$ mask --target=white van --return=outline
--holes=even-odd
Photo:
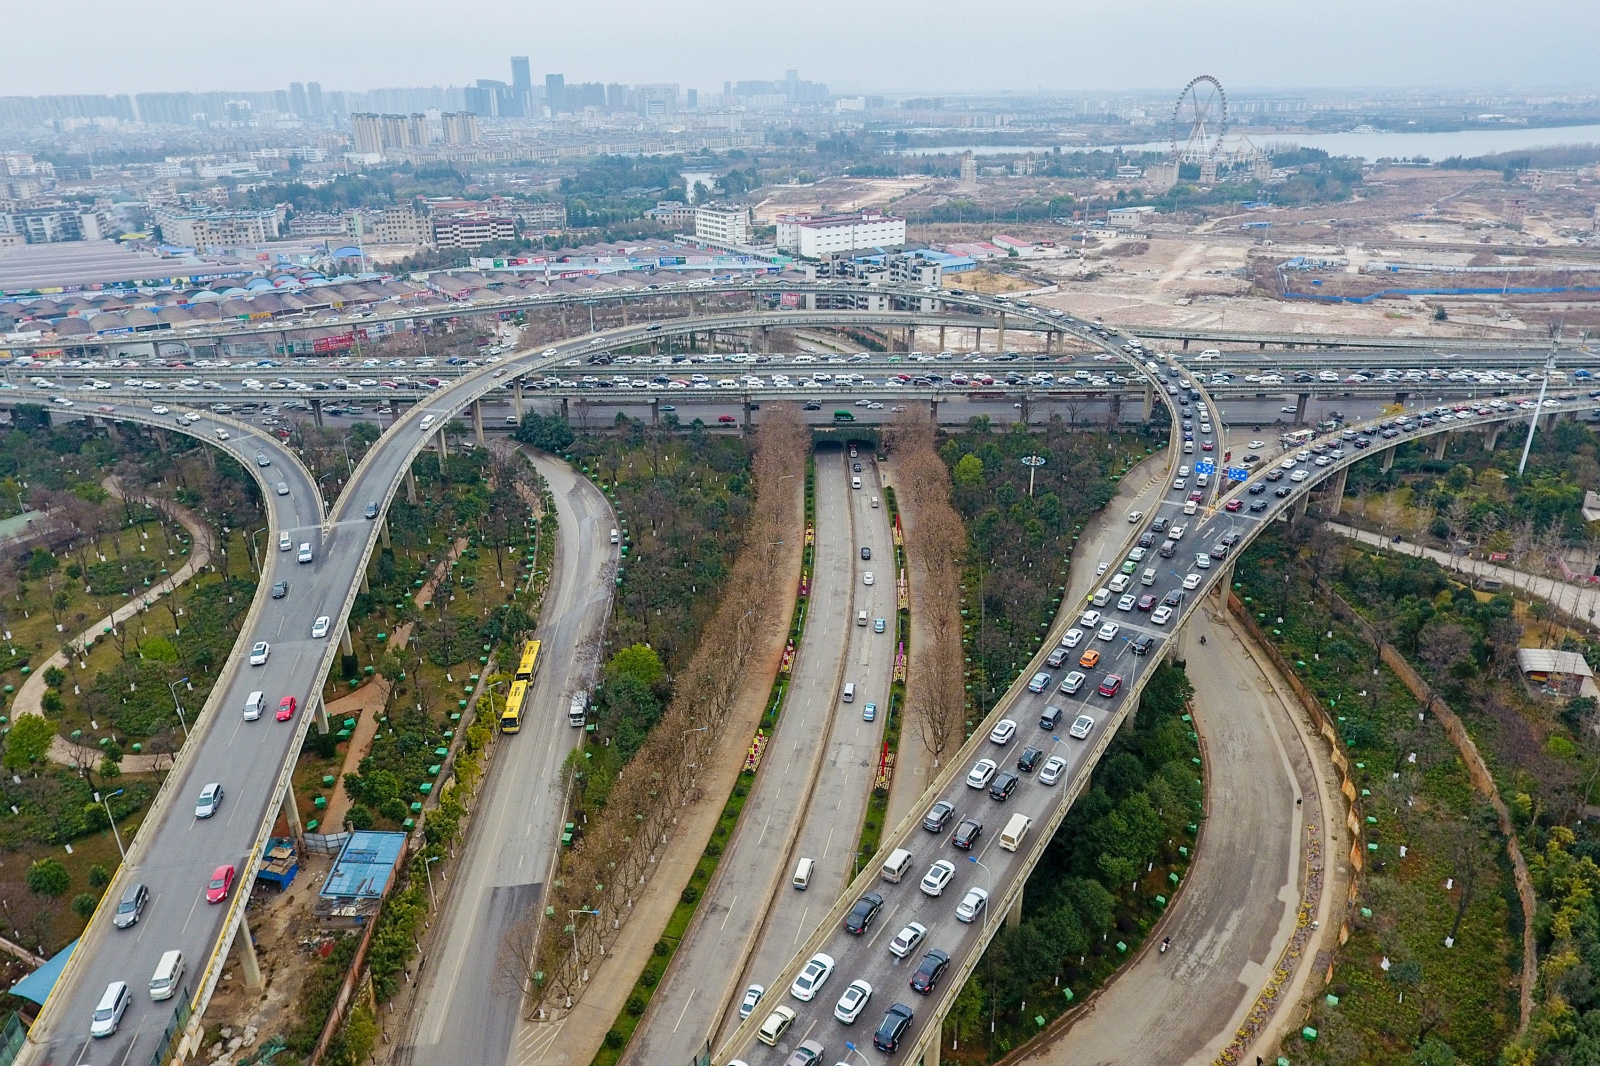
[[[852,681],[844,684],[842,692],[842,701],[846,703],[851,703],[854,701],[855,689],[855,685]]]
[[[610,530],[609,543],[613,545],[619,544],[619,530],[615,528]]]
[[[184,956],[180,950],[169,950],[162,955],[150,982],[149,989],[152,1000],[159,1001],[171,998],[179,989],[186,967]]]
[[[131,993],[126,981],[113,981],[106,989],[93,1014],[90,1031],[91,1037],[102,1038],[115,1034],[121,1019],[131,1001]]]
[[[311,546],[309,542],[302,542],[299,547],[297,558],[299,563],[309,563],[313,561],[313,554]]]
[[[1183,454],[1193,454],[1194,450],[1194,446],[1192,441],[1185,441],[1183,445]]]
[[[1154,584],[1156,579],[1157,573],[1155,569],[1151,568],[1147,568],[1142,573],[1140,579],[1140,583],[1146,586],[1150,586]]]
[[[865,610],[859,610],[857,616],[856,625],[865,627],[868,623],[868,612]]]
[[[431,427],[435,420],[436,415],[428,414],[423,417],[420,422],[420,429],[426,431]]]
[[[1095,592],[1091,601],[1094,607],[1101,607],[1105,606],[1109,603],[1111,595],[1111,591],[1107,588],[1102,587]]]
[[[245,721],[255,721],[261,717],[264,704],[264,691],[257,690],[249,693],[243,711],[243,717]]]
[[[911,852],[905,849],[895,849],[882,866],[880,874],[883,880],[893,883],[899,883],[912,866],[913,856]]]
[[[278,540],[278,546],[280,551],[287,551],[291,549],[292,545],[290,534],[286,531],[281,531]]]
[[[1118,574],[1112,577],[1108,585],[1109,591],[1112,593],[1120,594],[1126,591],[1130,584],[1131,580],[1129,576],[1124,574]]]
[[[862,482],[860,477],[852,474],[851,483],[852,489],[857,490],[862,489]]]
[[[807,888],[815,866],[814,860],[808,857],[802,857],[798,861],[792,880],[792,884],[795,889],[803,891]]]
[[[214,430],[215,436],[222,441],[226,441],[230,439],[229,434],[226,429],[217,426]]]
[[[1016,813],[1011,817],[999,838],[999,846],[1003,849],[1013,852],[1017,851],[1031,825],[1031,819],[1020,813]]]
[[[1197,488],[1204,488],[1209,486],[1209,476],[1205,473],[1197,474],[1196,483]]]

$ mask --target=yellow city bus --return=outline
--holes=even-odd
[[[528,682],[516,679],[511,686],[505,705],[500,716],[501,733],[512,734],[520,731],[520,721],[529,686]]]
[[[531,640],[525,643],[519,666],[513,678],[518,681],[530,682],[536,670],[541,646],[541,642],[537,640]]]

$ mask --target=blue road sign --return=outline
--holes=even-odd
[[[1209,458],[1197,460],[1194,469],[1197,474],[1212,474],[1215,470],[1215,461]]]
[[[1249,472],[1248,468],[1240,466],[1227,468],[1227,475],[1229,479],[1236,481],[1243,481],[1247,480],[1249,476]]]

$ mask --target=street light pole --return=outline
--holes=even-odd
[[[1046,464],[1046,459],[1042,456],[1032,454],[1022,457],[1021,462],[1029,468],[1029,486],[1028,494],[1031,499],[1034,494],[1034,482],[1036,469]]]
[[[256,537],[262,532],[266,532],[269,527],[262,527],[250,533],[250,542],[252,553],[252,561],[256,569],[259,576],[262,572],[262,568],[256,541]]]
[[[431,864],[439,860],[442,856],[433,856],[425,859],[425,867],[430,893],[430,898],[433,910],[437,910],[437,900],[433,882],[431,876]]]
[[[101,801],[106,810],[112,831],[117,844],[122,861],[126,865],[126,852],[109,805],[109,799],[123,794],[124,789],[119,789],[114,792],[103,796],[97,793],[96,795]]]
[[[190,678],[186,676],[176,681],[168,682],[169,690],[171,694],[180,723],[183,729],[186,741],[190,738],[180,701],[176,693],[176,685],[180,683],[188,683]]]

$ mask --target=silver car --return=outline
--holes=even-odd
[[[213,782],[204,786],[197,802],[195,813],[196,818],[206,819],[214,815],[220,806],[224,796],[224,790],[220,784]]]

